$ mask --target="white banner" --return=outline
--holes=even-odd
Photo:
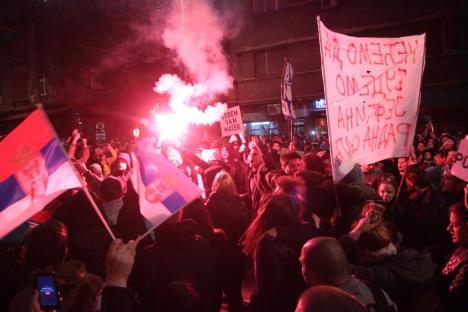
[[[465,181],[466,182],[468,182],[468,137],[467,135],[463,141],[462,139],[459,145],[455,163],[453,165],[451,170],[451,174]]]
[[[234,134],[242,133],[244,132],[242,116],[240,110],[240,106],[236,106],[228,109],[224,114],[220,121],[220,125],[222,133],[222,136],[230,136]]]
[[[355,164],[370,164],[386,158],[407,156],[414,137],[420,99],[420,91],[425,53],[425,34],[398,38],[359,38],[336,33],[326,28],[318,17],[318,24],[322,62],[322,72],[325,91],[333,176],[335,182],[339,181],[350,172]]]

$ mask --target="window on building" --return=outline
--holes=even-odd
[[[272,121],[260,121],[256,122],[244,123],[244,128],[245,128],[248,135],[268,135],[279,134],[279,127],[278,122]]]
[[[242,78],[242,79],[255,77],[254,66],[254,57],[252,52],[248,52],[250,53],[244,53],[237,56],[237,64],[236,68],[238,77]]]
[[[267,74],[268,76],[277,75],[281,75],[282,73],[284,62],[284,57],[287,55],[285,47],[280,49],[276,49],[267,51]]]
[[[254,54],[254,67],[255,77],[266,77],[267,75],[267,65],[266,52],[264,51],[262,52],[258,52]]]
[[[253,14],[265,13],[266,12],[278,10],[280,6],[280,1],[282,0],[252,0],[252,10]]]
[[[258,78],[279,75],[281,75],[283,70],[284,58],[287,54],[285,48],[281,49],[277,49],[258,52],[254,53],[254,75]],[[245,71],[247,69],[242,69]]]
[[[293,121],[294,134],[304,134],[304,119],[302,118],[300,118]]]

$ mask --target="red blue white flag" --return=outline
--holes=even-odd
[[[196,185],[181,171],[170,163],[167,159],[158,152],[149,139],[147,139],[139,142],[132,156],[133,160],[133,168],[131,176],[131,180],[134,188],[139,195],[140,210],[142,215],[154,226],[158,226],[174,213],[185,206],[193,200],[200,197],[200,191]]]
[[[81,182],[76,174],[63,149],[60,141],[56,138],[55,133],[42,109],[38,109],[31,114],[0,143],[0,239],[5,236],[45,207],[50,202],[65,191],[72,188],[82,187]]]

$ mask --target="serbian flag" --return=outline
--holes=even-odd
[[[196,185],[181,171],[173,165],[155,149],[150,140],[146,139],[138,143],[132,156],[133,160],[133,169],[131,175],[131,180],[134,188],[139,195],[139,201],[141,214],[154,226],[158,226],[173,214],[196,198],[200,197],[200,191]]]
[[[59,141],[44,112],[39,108],[30,115],[0,143],[0,239],[5,236],[45,207],[50,202],[66,190],[82,186]]]

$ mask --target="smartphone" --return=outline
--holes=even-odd
[[[39,293],[39,301],[41,309],[45,311],[51,310],[59,308],[59,298],[57,289],[55,279],[53,274],[38,274],[35,276],[36,286]]]

